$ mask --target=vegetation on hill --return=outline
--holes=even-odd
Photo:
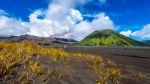
[[[0,42],[0,83],[3,84],[13,84],[11,83],[18,84],[43,84],[41,83],[48,84],[62,84],[65,82],[72,84],[78,84],[82,83],[88,84],[82,81],[86,81],[85,80],[94,84],[96,83],[99,84],[105,84],[109,83],[114,84],[119,84],[121,83],[123,79],[131,78],[138,79],[138,81],[144,79],[144,74],[135,71],[131,73],[126,71],[125,70],[120,68],[117,64],[110,60],[106,58],[102,58],[101,56],[86,54],[66,52],[62,49],[46,48],[32,43],[26,42]]]
[[[134,40],[130,38],[124,36],[118,33],[113,31],[114,30],[103,30],[101,31],[96,31],[91,34],[85,38],[85,39],[78,43],[79,45],[94,46],[143,46],[146,45],[142,43]]]

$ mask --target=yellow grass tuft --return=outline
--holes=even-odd
[[[30,65],[29,65],[32,72],[37,75],[41,75],[44,71],[44,66],[40,63],[42,62],[36,61],[35,62],[31,62]]]

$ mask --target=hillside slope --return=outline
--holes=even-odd
[[[132,39],[122,35],[112,30],[104,30],[98,31],[98,30],[92,33],[80,42],[78,43],[79,45],[88,46],[146,46],[145,44]]]
[[[59,44],[70,44],[76,42],[78,42],[72,39],[59,38],[47,37],[41,37],[29,35],[25,34],[27,35],[16,36],[4,37],[0,37],[0,41],[8,41],[17,42],[26,41],[40,44],[47,44],[47,45],[56,43]]]

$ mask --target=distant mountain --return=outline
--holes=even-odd
[[[16,36],[4,37],[0,37],[0,40],[7,41],[19,42],[20,41],[27,41],[36,43],[41,44],[46,44],[47,45],[55,43],[64,44],[70,44],[76,42],[78,42],[72,39],[58,38],[45,37],[41,37],[29,35],[25,34],[27,35]]]
[[[78,43],[79,45],[90,46],[146,46],[144,43],[140,42],[137,41],[122,35],[112,30],[103,30],[99,31],[100,30],[96,31],[87,36],[85,39]]]
[[[146,40],[142,41],[143,43],[148,44],[150,45],[150,40]]]
[[[0,40],[7,38],[8,37],[0,36]]]
[[[73,39],[60,38],[54,38],[58,41],[62,42],[66,42],[70,43],[68,42],[72,43],[79,42]]]

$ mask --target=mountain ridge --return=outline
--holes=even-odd
[[[3,41],[10,41],[14,42],[25,41],[36,43],[41,44],[46,44],[47,45],[55,43],[66,44],[70,44],[78,41],[75,41],[77,40],[63,38],[49,37],[40,37],[26,34],[25,35],[17,36],[2,37],[0,37],[0,40]]]
[[[84,39],[80,42],[78,43],[79,45],[88,46],[147,46],[147,45],[143,43],[127,37],[118,33],[114,31],[109,29],[104,29],[106,30],[97,30],[92,33],[89,35]]]

